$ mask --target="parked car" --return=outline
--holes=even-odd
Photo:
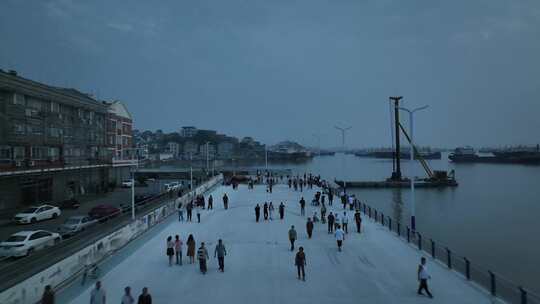
[[[65,200],[60,202],[59,204],[61,209],[78,209],[80,206],[80,202],[76,199],[72,198],[72,199]]]
[[[107,220],[110,217],[114,217],[122,213],[121,209],[110,205],[106,205],[102,204],[95,207],[90,210],[88,214],[91,218],[96,219],[102,222]]]
[[[22,212],[15,215],[13,219],[16,223],[22,224],[33,223],[44,220],[49,219],[54,219],[61,215],[61,211],[58,207],[50,205],[43,205],[39,206],[34,206],[29,208]]]
[[[81,216],[73,216],[68,218],[58,229],[58,233],[64,238],[74,235],[74,234],[84,230],[90,226],[98,222],[97,220],[89,216],[83,215]]]
[[[165,184],[165,187],[166,191],[174,191],[179,189],[181,185],[180,184],[179,182],[171,182],[167,184]]]
[[[121,183],[121,187],[124,188],[131,188],[133,184],[133,182],[130,178],[129,180],[125,180]]]
[[[11,257],[17,257],[30,255],[31,253],[56,244],[61,241],[61,236],[57,233],[41,230],[35,231],[21,231],[12,235],[5,241],[0,243],[0,256]]]

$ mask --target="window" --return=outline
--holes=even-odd
[[[43,107],[44,103],[40,100],[33,98],[27,98],[26,103],[27,101],[27,107],[35,110],[39,111],[43,110]]]
[[[35,109],[31,108],[26,108],[25,111],[25,115],[28,117],[38,117],[39,115],[39,111]]]
[[[14,123],[13,128],[13,132],[16,134],[24,134],[26,133],[25,126],[23,123]]]
[[[55,138],[61,137],[62,133],[62,129],[53,127],[50,127],[48,131],[50,137],[57,137]]]
[[[48,150],[48,157],[51,161],[55,161],[59,160],[60,153],[60,149],[57,147],[50,147]]]
[[[20,105],[25,106],[26,104],[25,100],[25,96],[21,94],[15,93],[13,97],[13,103],[16,105]]]
[[[51,108],[50,106],[50,111],[54,113],[59,113],[60,111],[60,105],[56,102],[52,102],[52,100],[50,104]]]
[[[32,148],[31,146],[31,158],[34,160],[41,160],[46,158],[48,153],[48,149],[45,147],[37,147],[33,146]]]
[[[123,146],[127,146],[128,144],[128,138],[124,136],[122,138],[122,144]]]
[[[13,147],[13,158],[16,160],[20,160],[25,158],[25,147],[20,147],[21,146],[17,147]]]
[[[27,128],[27,133],[30,135],[41,135],[43,134],[42,130],[40,126],[30,125],[28,125]]]
[[[8,160],[12,158],[11,153],[11,147],[9,146],[0,146],[0,159],[7,160]]]

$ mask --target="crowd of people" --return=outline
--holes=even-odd
[[[303,176],[285,176],[286,182],[291,190],[303,192],[304,188],[312,189],[314,185],[321,189],[315,193],[311,205],[321,213],[314,211],[313,216],[307,217],[306,224],[307,241],[313,238],[316,225],[320,223],[327,226],[327,232],[335,237],[338,253],[343,250],[345,238],[349,231],[349,215],[347,211],[347,207],[354,212],[352,217],[358,234],[362,233],[362,217],[360,211],[360,203],[354,195],[349,196],[342,192],[338,194],[329,184],[318,176],[304,174]],[[195,237],[190,233],[184,243],[180,235],[168,236],[166,240],[166,252],[169,268],[175,264],[179,266],[183,266],[183,255],[185,251],[189,264],[194,264],[198,260],[200,273],[204,274],[208,272],[207,262],[209,258],[208,248],[203,241],[197,249]],[[179,202],[177,206],[179,222],[191,222],[194,208],[197,214],[197,222],[201,221],[200,210],[206,209],[211,211],[214,207],[212,194],[207,199],[201,194],[192,199],[185,205]],[[433,297],[428,288],[428,280],[431,278],[427,270],[426,259],[422,258],[418,268],[417,276],[419,284],[417,292],[422,295],[424,290],[429,297]],[[273,202],[256,203],[254,209],[256,223],[261,221],[261,208],[264,221],[273,221],[275,208]],[[305,269],[307,264],[306,253],[303,246],[300,246],[294,257],[294,266],[296,267],[298,280],[306,281],[306,273]],[[276,177],[269,174],[257,174],[257,178],[248,180],[248,189],[253,189],[253,183],[266,183],[268,193],[272,193],[273,184],[284,180],[283,176]],[[223,240],[219,239],[214,249],[214,257],[218,263],[218,270],[223,273],[225,269],[225,258],[227,251]],[[99,280],[91,292],[90,304],[99,304],[106,303],[106,294]],[[139,295],[137,303],[142,304],[152,303],[152,298],[147,287],[144,287]],[[298,239],[298,234],[293,224],[288,231],[291,252],[295,251],[295,244]],[[135,300],[131,293],[131,289],[128,285],[124,290],[124,294],[121,299],[121,304],[134,304]],[[54,292],[51,287],[47,286],[43,294],[42,303],[54,303]],[[344,210],[326,213],[333,204],[335,194],[340,199]],[[304,218],[306,211],[306,202],[303,195],[298,202],[300,210],[300,216]],[[280,220],[285,219],[285,203],[281,201],[277,208]],[[229,206],[229,199],[226,193],[222,197],[223,207],[226,211]],[[237,189],[238,185],[233,185],[233,189]],[[184,220],[184,210],[187,214]]]

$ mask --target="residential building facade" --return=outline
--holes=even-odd
[[[129,172],[129,167],[112,168],[112,153],[106,140],[109,105],[98,101],[91,96],[75,90],[50,86],[20,77],[13,71],[5,72],[0,69],[0,210],[15,208],[25,205],[58,201],[91,192],[98,192],[108,188],[109,183]]]

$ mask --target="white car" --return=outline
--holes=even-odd
[[[126,188],[131,188],[133,184],[133,181],[131,180],[124,180],[121,185],[121,187]]]
[[[165,187],[166,191],[174,191],[179,189],[181,185],[180,184],[179,182],[170,182],[172,183],[165,184]]]
[[[9,257],[15,257],[26,256],[38,250],[55,245],[61,241],[61,236],[57,233],[50,232],[42,230],[35,231],[21,231],[12,235],[5,241],[0,243],[0,256]]]
[[[15,215],[13,219],[16,223],[22,224],[33,223],[44,220],[49,219],[54,219],[61,215],[61,211],[58,207],[50,205],[43,205],[39,206],[35,206],[31,207],[24,211]]]
[[[98,222],[97,220],[90,217],[91,216],[83,215],[81,216],[74,216],[70,217],[58,228],[58,232],[64,237],[68,237],[73,235],[78,232],[85,230],[88,227]]]

